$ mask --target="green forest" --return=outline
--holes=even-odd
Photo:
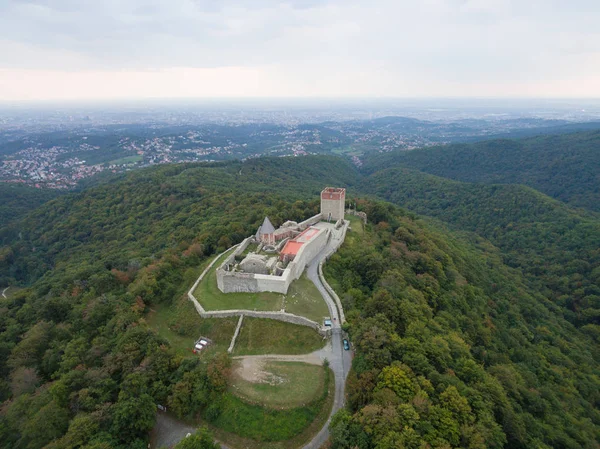
[[[45,191],[2,192],[5,219],[0,225],[0,286],[21,287],[0,303],[0,448],[95,449],[146,448],[158,404],[164,404],[181,420],[199,417],[214,426],[225,421],[223,411],[232,405],[227,389],[232,360],[220,352],[199,359],[178,352],[147,322],[150,309],[175,308],[211,257],[254,233],[267,214],[276,227],[287,220],[301,220],[318,212],[320,190],[327,185],[348,188],[348,204],[368,213],[367,227],[354,220],[344,245],[325,265],[325,275],[342,299],[355,356],[347,386],[347,408],[335,415],[330,427],[331,449],[446,448],[598,448],[600,433],[600,224],[596,199],[598,194],[599,134],[588,132],[373,155],[360,170],[343,157],[319,156],[157,166],[105,179],[76,192],[59,195]],[[213,448],[210,435],[203,430],[178,446]],[[565,164],[556,162],[563,150]]]
[[[413,151],[398,151],[373,155],[365,161],[364,170],[369,173],[396,166],[410,168],[443,177],[467,182],[482,183],[523,184],[531,187],[551,197],[577,207],[600,211],[600,159],[599,155],[600,139],[600,130],[559,135],[541,136],[518,140],[505,139],[427,148]]]
[[[326,275],[341,292],[349,333],[357,351],[348,383],[348,409],[337,414],[332,423],[332,448],[412,448],[433,447],[494,448],[596,448],[600,437],[600,380],[598,376],[599,347],[591,339],[557,314],[555,306],[542,294],[530,288],[518,272],[504,265],[500,251],[485,241],[454,235],[389,204],[374,202],[359,202],[359,206],[372,217],[363,235],[354,235],[326,264]]]
[[[62,192],[57,190],[47,189],[40,189],[23,185],[17,184],[0,183],[0,229],[10,223],[22,218],[30,212],[40,206],[44,203],[59,196]]]

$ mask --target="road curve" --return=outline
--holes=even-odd
[[[345,385],[347,376],[351,366],[351,355],[350,351],[344,351],[342,342],[343,338],[339,315],[334,299],[330,296],[321,281],[318,274],[318,266],[321,261],[326,259],[341,243],[342,234],[341,230],[332,230],[332,236],[327,245],[310,263],[307,268],[307,276],[315,285],[321,294],[328,306],[333,323],[332,335],[331,339],[332,351],[331,359],[329,360],[330,366],[334,373],[335,379],[335,390],[334,401],[331,413],[325,425],[311,441],[302,448],[305,449],[319,449],[324,445],[329,436],[329,426],[332,416],[344,406],[345,396]]]

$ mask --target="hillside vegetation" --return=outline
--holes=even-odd
[[[0,284],[24,287],[0,302],[0,448],[93,449],[145,448],[158,404],[166,405],[177,418],[203,420],[228,432],[243,424],[243,437],[255,436],[258,423],[286,422],[286,427],[265,429],[289,437],[301,431],[296,413],[307,423],[324,409],[316,402],[291,412],[266,414],[229,393],[230,358],[217,351],[200,358],[186,354],[183,341],[170,348],[170,336],[189,337],[189,322],[172,317],[186,314],[182,299],[210,258],[255,232],[266,214],[274,224],[306,218],[318,211],[318,194],[325,185],[349,187],[349,199],[368,214],[369,223],[364,230],[356,220],[344,246],[325,265],[326,275],[343,300],[351,339],[356,352],[348,388],[348,407],[332,420],[333,449],[449,448],[597,448],[600,437],[600,363],[598,214],[574,209],[529,187],[463,183],[426,174],[402,165],[403,155],[392,154],[381,167],[368,166],[364,177],[342,158],[320,157],[260,159],[238,162],[160,166],[129,173],[109,182],[46,202],[23,218],[0,228]],[[240,351],[252,352],[273,342],[255,334],[251,321],[240,336]],[[363,197],[380,196],[412,211]],[[558,170],[557,180],[570,175],[575,187],[579,176]],[[229,334],[234,319],[226,329],[213,328],[215,334]],[[587,198],[583,193],[577,198],[592,204],[594,189]],[[415,212],[436,217],[421,220]],[[246,421],[235,418],[246,410]]]
[[[352,185],[356,179],[355,169],[342,159],[333,157],[286,158],[206,165],[190,164],[163,166],[131,173],[122,180],[61,197],[36,210],[25,220],[0,230],[0,262],[0,286],[17,282],[31,283],[52,268],[70,278],[78,272],[76,279],[88,279],[113,268],[127,270],[130,264],[137,265],[167,248],[187,248],[195,239],[200,246],[202,254],[213,254],[217,248],[223,250],[256,231],[266,213],[276,225],[288,219],[302,219],[317,210],[319,193],[325,179],[336,185]],[[297,201],[304,198],[310,198],[312,203]]]
[[[326,266],[326,274],[341,294],[350,333],[356,352],[348,384],[348,409],[338,413],[331,423],[332,449],[451,447],[474,448],[596,448],[600,435],[600,381],[597,377],[600,353],[590,338],[575,329],[556,312],[556,307],[540,293],[528,287],[518,272],[504,266],[500,252],[481,238],[471,243],[401,210],[384,203],[358,202],[372,219],[363,235],[354,234]]]
[[[147,324],[148,313],[153,306],[173,307],[195,280],[207,258],[254,232],[267,213],[276,225],[286,219],[304,219],[317,212],[318,194],[326,180],[335,185],[352,183],[355,169],[338,158],[260,160],[230,164],[165,166],[132,173],[122,180],[59,198],[43,205],[24,220],[2,230],[3,247],[0,251],[0,276],[5,281],[27,283],[31,286],[0,301],[0,400],[6,401],[0,410],[0,448],[60,448],[113,449],[147,448],[147,433],[153,427],[157,403],[165,405],[181,419],[202,416],[205,420],[233,428],[232,396],[227,392],[230,360],[223,352],[200,358],[192,355],[184,358]],[[286,431],[296,434],[302,426],[297,419]],[[321,402],[309,405],[311,416],[317,416]],[[174,327],[173,332],[186,332],[185,327]]]
[[[576,325],[600,324],[600,218],[595,214],[576,211],[528,187],[516,185],[484,185],[458,182],[403,168],[391,168],[376,172],[364,181],[365,189],[379,196],[418,213],[435,217],[451,225],[455,229],[475,232],[489,240],[502,250],[504,261],[510,266],[522,269],[527,276],[532,287],[564,308],[566,317]],[[596,331],[592,328],[587,328],[591,333]]]
[[[59,196],[62,192],[50,189],[39,189],[23,185],[15,184],[0,183],[0,228],[5,226],[22,218],[28,213],[48,201]]]
[[[468,144],[460,144],[409,151],[400,151],[372,156],[366,160],[364,168],[369,173],[394,166],[412,168],[432,174],[461,181],[483,183],[524,184],[571,205],[600,212],[600,131],[592,131],[560,135],[543,136],[517,140],[494,140]]]

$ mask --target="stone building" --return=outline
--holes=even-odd
[[[321,215],[323,220],[331,222],[331,221],[336,222],[339,220],[344,218],[345,206],[345,196],[346,190],[343,188],[326,187],[321,193]]]
[[[261,242],[266,245],[275,245],[275,239],[274,232],[275,234],[275,229],[268,217],[265,217],[262,225],[258,229],[256,236],[256,240]]]

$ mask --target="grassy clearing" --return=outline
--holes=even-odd
[[[303,406],[314,401],[322,394],[325,380],[325,367],[298,362],[278,362],[274,361],[265,363],[263,370],[266,374],[262,379],[252,382],[246,380],[235,374],[230,389],[233,394],[248,402],[267,407],[281,409],[288,409]],[[241,364],[238,360],[234,366],[234,374]]]
[[[195,290],[194,295],[206,310],[219,310],[240,309],[266,311],[278,311],[282,309],[284,299],[284,295],[269,292],[249,293],[223,293],[218,289],[216,277],[216,269],[230,253],[226,253],[214,264]]]
[[[357,235],[361,237],[364,235],[364,225],[363,221],[359,217],[354,215],[346,214],[345,217],[346,220],[350,221],[350,227],[353,229],[347,233],[347,238],[352,236]]]
[[[11,286],[9,287],[0,287],[0,299],[5,299],[4,297],[6,295],[6,299],[11,299],[12,297],[17,296],[15,295],[24,289],[17,287]],[[1,294],[4,293],[4,296]]]
[[[237,317],[224,318],[220,319],[216,318],[203,319],[198,314],[190,301],[186,299],[182,299],[173,306],[157,305],[146,316],[147,324],[152,328],[173,347],[178,355],[190,357],[194,341],[201,336],[210,338],[214,343],[213,350],[224,351],[228,348],[238,321]]]
[[[322,296],[313,282],[309,280],[305,273],[300,278],[292,283],[288,289],[288,293],[285,299],[285,311],[294,314],[306,317],[317,322],[321,322],[323,318],[330,315],[329,310]]]
[[[287,354],[304,354],[312,352],[322,348],[325,344],[324,339],[314,330],[308,327],[269,319],[251,318],[245,317],[235,345],[234,355]]]
[[[112,165],[122,165],[132,163],[140,162],[143,160],[143,156],[139,155],[131,155],[133,156],[128,156],[111,161],[107,164]]]
[[[247,403],[230,393],[226,394],[220,416],[212,423],[215,436],[230,447],[240,449],[279,449],[300,447],[305,443],[322,427],[330,412],[333,401],[334,389],[333,373],[328,368],[324,375],[326,387],[321,389],[321,393],[317,399],[308,405],[287,410],[275,410]]]

